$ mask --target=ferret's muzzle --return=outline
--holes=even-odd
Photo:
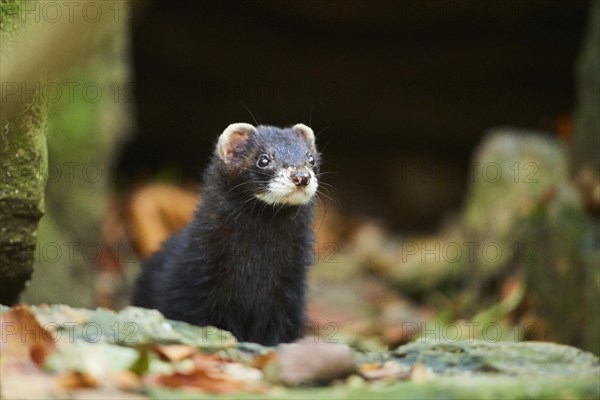
[[[296,170],[290,173],[289,176],[291,180],[296,186],[301,187],[305,187],[309,185],[311,177],[310,172],[304,169],[299,169],[301,170]]]

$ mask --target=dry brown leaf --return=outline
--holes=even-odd
[[[70,371],[60,375],[57,379],[57,382],[60,387],[66,390],[74,390],[84,388],[96,388],[98,384],[97,380],[91,375],[85,372],[74,371]]]
[[[188,358],[197,353],[197,348],[192,346],[186,345],[156,345],[153,349],[163,360],[168,361],[180,361],[184,359]]]
[[[251,364],[251,367],[256,368],[262,370],[268,364],[277,360],[277,352],[273,351],[271,351],[271,352],[257,356],[254,358]]]
[[[365,363],[360,366],[359,371],[360,372],[362,373],[364,371],[372,371],[380,369],[382,366],[381,364],[377,363]]]
[[[1,321],[3,333],[3,339],[0,343],[0,351],[4,363],[24,362],[31,361],[39,367],[42,366],[45,360],[56,348],[56,336],[42,327],[31,310],[27,305],[18,305],[13,307],[1,315]]]
[[[142,383],[138,375],[131,371],[125,370],[116,372],[113,376],[113,379],[115,383],[117,388],[121,390],[130,391],[138,389],[141,387]]]
[[[138,189],[131,197],[127,215],[129,227],[133,234],[133,238],[141,257],[146,257],[158,250],[162,242],[190,221],[199,201],[199,197],[197,192],[171,185],[161,184],[151,184]]]
[[[216,394],[233,394],[246,390],[244,382],[233,380],[225,373],[224,368],[226,363],[213,356],[208,356],[197,354],[194,358],[194,369],[188,372],[178,372],[168,375],[163,375],[156,377],[152,383],[173,388],[192,388],[199,389],[206,392]]]
[[[405,380],[409,378],[411,370],[410,367],[400,364],[394,361],[388,361],[382,364],[372,363],[363,364],[359,369],[360,375],[369,380],[390,379],[398,379]]]
[[[196,369],[188,373],[175,372],[174,374],[158,377],[156,381],[159,385],[175,388],[196,388],[214,394],[232,394],[240,392],[243,390],[243,386],[241,382],[233,381],[228,380],[222,377],[211,376],[207,371]]]

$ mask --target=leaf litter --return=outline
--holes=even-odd
[[[467,341],[453,343],[417,341],[390,351],[358,352],[344,344],[328,343],[316,336],[276,347],[266,347],[251,343],[237,343],[231,334],[211,327],[202,328],[166,319],[159,312],[129,307],[119,313],[101,309],[95,311],[59,306],[32,307],[19,305],[11,308],[0,306],[2,333],[0,351],[1,397],[27,399],[52,398],[140,399],[149,398],[209,398],[216,395],[300,398],[350,397],[355,398],[476,397],[476,387],[497,398],[532,397],[551,398],[559,393],[575,398],[592,398],[598,394],[597,379],[600,369],[598,357],[575,348],[555,344]]]

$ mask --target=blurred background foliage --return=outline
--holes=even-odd
[[[600,115],[600,1],[464,2],[460,1],[212,2],[176,3],[158,0],[145,2],[108,1],[101,4],[103,29],[82,18],[70,25],[66,14],[48,30],[64,25],[70,39],[47,53],[70,63],[39,63],[37,71],[51,70],[45,82],[59,82],[64,90],[58,100],[48,102],[48,153],[46,213],[40,224],[34,275],[23,301],[118,308],[126,305],[139,262],[188,219],[198,198],[196,189],[217,135],[232,121],[282,125],[305,122],[315,130],[333,191],[325,191],[315,225],[318,235],[310,284],[309,311],[312,331],[368,349],[399,345],[419,336],[453,339],[475,337],[490,340],[551,340],[572,344],[600,353],[599,185]],[[35,43],[43,2],[3,1],[3,33],[8,20]],[[74,98],[68,97],[64,82],[77,82]],[[2,82],[22,82],[3,74]],[[74,49],[66,57],[57,47]]]

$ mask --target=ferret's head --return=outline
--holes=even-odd
[[[319,156],[316,150],[314,133],[311,128],[303,124],[297,124],[288,128],[280,128],[269,126],[262,126],[255,127],[246,123],[236,123],[228,126],[219,138],[216,148],[216,155],[222,162],[224,175],[229,182],[231,191],[236,191],[250,198],[254,197],[264,202],[275,205],[301,205],[310,202],[317,190],[318,185],[317,180]]]

